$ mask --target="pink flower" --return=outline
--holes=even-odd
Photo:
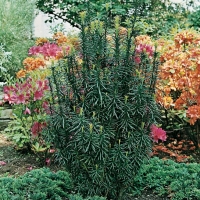
[[[11,105],[13,103],[11,99],[11,95],[9,94],[4,94],[3,100],[6,102],[8,101]]]
[[[34,137],[38,136],[38,134],[41,130],[41,126],[39,122],[34,122],[32,126],[31,131]]]
[[[40,88],[41,89],[43,85],[43,81],[42,80],[38,80],[37,82],[38,88]]]
[[[35,107],[34,112],[39,114],[40,113],[40,109],[38,108],[36,108]]]
[[[16,104],[18,104],[23,103],[24,105],[26,98],[25,100],[25,95],[23,94],[18,94],[20,95],[16,97],[17,99]]]
[[[2,161],[0,161],[0,166],[2,166],[6,165],[6,162]]]
[[[4,94],[5,93],[9,92],[9,86],[4,86],[3,89]]]
[[[46,113],[47,114],[51,114],[49,106],[49,103],[46,101],[45,100],[42,104],[42,107]]]
[[[8,102],[7,101],[11,104],[24,104],[28,102],[39,100],[41,100],[44,96],[44,92],[47,90],[49,90],[48,80],[39,80],[35,81],[30,78],[28,78],[22,83],[16,83],[15,85],[11,86],[4,86],[4,99],[3,97],[4,102]]]
[[[49,90],[50,89],[49,86],[49,82],[46,78],[43,83],[43,90]]]
[[[57,54],[62,51],[62,48],[57,45],[58,44],[52,43],[53,44],[49,43],[45,43],[42,47],[42,54],[46,57],[56,57]]]
[[[31,113],[30,109],[26,107],[25,112],[24,110],[24,114],[31,114]]]
[[[143,45],[141,44],[139,44],[135,49],[136,54],[140,54],[143,50]]]
[[[37,83],[38,88],[44,90],[49,90],[48,80],[46,78],[44,81],[38,80]]]
[[[39,122],[34,122],[32,126],[31,131],[34,137],[38,136],[38,135],[42,130],[43,128],[47,126],[46,122],[41,123]]]
[[[20,86],[22,90],[27,90],[28,89],[29,90],[32,86],[29,82],[28,78],[26,82],[21,84]]]
[[[46,158],[45,162],[47,166],[49,166],[51,161],[51,159],[50,158]]]
[[[32,55],[36,55],[40,53],[41,53],[41,47],[39,46],[34,46],[29,49],[29,53],[27,54]]]
[[[151,136],[153,140],[153,141],[158,143],[158,141],[159,139],[163,141],[166,141],[167,136],[166,135],[166,130],[165,132],[162,128],[158,128],[156,125],[152,124],[150,128],[151,130]]]
[[[141,62],[141,61],[140,57],[136,56],[138,57],[134,57],[136,58],[134,59],[137,64],[140,64]]]
[[[35,136],[36,137],[37,135],[38,137],[38,135],[42,130],[46,123],[34,122],[32,126],[31,131],[34,137]]]
[[[46,101],[45,100],[42,104],[42,106],[44,109],[48,109],[49,107],[49,103]]]
[[[33,167],[31,166],[27,168],[27,169],[31,171],[32,169],[33,171]]]
[[[49,149],[49,153],[54,153],[55,151],[55,149]]]
[[[145,49],[146,47],[146,51],[151,58],[153,55],[153,47],[149,45],[146,45]]]
[[[34,101],[39,100],[41,100],[44,94],[42,90],[37,90],[36,92],[35,90],[34,97]]]
[[[144,44],[140,44],[136,47],[135,51],[136,55],[141,54],[143,52],[147,54],[149,58],[152,58],[153,54],[154,51],[152,46],[150,45]]]
[[[58,44],[52,43],[46,42],[48,43],[46,43],[42,46],[34,46],[29,49],[29,55],[34,55],[41,54],[45,57],[56,57],[59,52],[62,52],[62,48],[57,45]]]

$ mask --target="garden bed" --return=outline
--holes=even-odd
[[[63,168],[57,164],[52,162],[49,166],[45,165],[45,160],[42,160],[38,158],[35,154],[28,153],[24,151],[17,151],[12,143],[13,142],[8,141],[5,135],[1,134],[0,135],[0,161],[6,162],[5,163],[5,165],[0,166],[0,177],[7,176],[12,176],[17,177],[22,175],[31,170],[41,168],[45,166],[50,168],[52,172],[53,171],[57,171]],[[186,148],[187,143],[188,145],[188,149],[181,152],[179,152],[179,156],[189,156],[185,160],[185,162],[195,162],[200,163],[200,155],[199,151],[191,150],[189,150],[191,147],[191,141],[189,141],[185,140],[184,144]],[[145,190],[141,195],[137,197],[127,196],[127,200],[164,200],[171,199],[168,197],[161,197],[155,194],[153,190]],[[169,153],[161,151],[162,150],[157,150],[155,154],[152,156],[157,156],[161,159],[167,159],[167,158],[171,159],[176,160],[176,156],[171,156]],[[166,146],[167,148],[170,152],[174,152],[174,154],[177,154],[177,150],[172,148],[172,145],[177,146],[173,144],[175,140],[176,142],[176,139],[170,139],[166,141]],[[154,147],[162,146],[162,144],[159,144]],[[163,147],[165,147],[164,144]]]
[[[162,143],[155,144],[153,148],[153,156],[156,156],[163,160],[167,159],[171,159],[175,161],[180,163],[181,162],[189,163],[193,162],[200,163],[200,152],[198,148],[197,150],[194,144],[191,140],[189,140],[187,135],[183,135],[177,134],[177,136],[175,137],[171,136],[173,135],[168,134],[168,138],[166,142]]]
[[[0,177],[5,176],[12,176],[17,177],[24,174],[30,170],[42,168],[45,165],[38,158],[35,154],[32,154],[20,151],[16,151],[12,142],[8,141],[4,135],[0,134],[0,161],[4,161],[6,164],[2,166],[0,166]],[[149,190],[144,192],[141,196],[137,197],[130,197],[132,196],[127,197],[128,199],[133,200],[163,200],[168,198],[162,198],[156,195],[151,190],[150,192]],[[48,167],[53,171],[57,171],[61,169],[63,168],[53,163]]]
[[[12,143],[13,142],[8,141],[4,135],[0,133],[0,161],[4,162],[6,163],[1,166],[0,164],[0,177],[3,176],[12,176],[17,177],[31,170],[40,168],[45,166],[45,160],[42,160],[32,153],[28,153],[24,151],[17,151]],[[63,168],[53,163],[48,167],[53,171],[57,171]]]

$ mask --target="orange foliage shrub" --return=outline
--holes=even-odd
[[[197,120],[200,119],[200,34],[192,30],[185,30],[178,33],[174,38],[173,43],[169,43],[167,40],[164,44],[163,39],[160,44],[158,40],[158,48],[161,53],[161,58],[160,56],[161,64],[159,67],[159,71],[157,85],[157,91],[156,98],[157,102],[161,104],[165,109],[173,108],[179,110],[185,110],[190,124],[194,125]]]

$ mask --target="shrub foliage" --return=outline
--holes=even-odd
[[[169,195],[167,196],[174,200],[191,199],[199,199],[200,195],[200,171],[199,164],[195,163],[185,164],[187,163],[177,163],[171,160],[161,160],[155,157],[155,158],[151,159],[149,163],[141,168],[138,174],[135,178],[135,192],[138,193],[148,188],[153,190],[160,195]]]
[[[72,182],[70,177],[68,173],[63,171],[59,171],[56,173],[51,172],[49,169],[42,169],[34,170],[16,179],[8,177],[1,178],[0,181],[0,188],[1,198],[2,200],[15,199],[21,200],[24,199],[35,199],[33,200],[40,199],[62,199],[63,197],[67,197],[72,188]]]
[[[65,199],[72,200],[106,200],[102,197],[97,196],[85,198],[77,194],[72,194],[73,184],[70,176],[67,172],[63,171],[59,171],[55,173],[50,171],[48,168],[39,169],[33,170],[18,178],[4,177],[0,178],[0,191],[1,195],[0,200],[8,200],[13,199],[22,200],[26,199],[27,200],[61,200]]]
[[[12,0],[0,0],[0,42],[5,48],[5,52],[13,52],[11,57],[10,62],[4,63],[3,66],[6,69],[7,73],[3,73],[0,77],[0,81],[6,81],[7,76],[15,76],[15,74],[21,67],[22,61],[27,55],[27,51],[29,47],[34,43],[30,40],[32,36],[33,23],[34,17],[35,4],[35,0],[16,0],[18,1]]]
[[[158,103],[165,109],[164,114],[165,112],[165,118],[164,124],[168,130],[173,131],[185,131],[190,136],[194,143],[197,149],[199,147],[200,141],[199,123],[200,115],[200,100],[199,89],[200,85],[199,80],[199,69],[200,47],[199,43],[200,39],[200,34],[192,29],[190,30],[183,30],[176,34],[173,42],[165,41],[163,47],[161,47],[161,64],[159,67],[159,74],[158,76],[156,98]]]
[[[96,194],[102,196],[107,196],[108,198],[121,199],[123,195],[133,184],[133,177],[143,162],[151,151],[151,140],[149,136],[149,128],[151,124],[155,123],[158,112],[154,99],[154,88],[157,70],[157,62],[155,56],[150,58],[148,54],[144,52],[140,52],[141,62],[135,62],[135,44],[133,24],[127,21],[128,29],[120,29],[119,17],[115,19],[115,30],[113,34],[109,36],[106,22],[94,21],[88,24],[85,19],[85,13],[81,13],[82,24],[81,37],[81,53],[77,55],[71,55],[56,63],[52,68],[52,75],[49,79],[52,96],[51,115],[48,122],[47,137],[48,141],[55,145],[59,159],[66,164],[67,169],[71,173],[78,191],[85,195],[91,195]],[[83,62],[76,62],[81,58]]]

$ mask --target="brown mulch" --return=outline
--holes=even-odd
[[[3,176],[12,176],[16,177],[22,175],[27,172],[33,169],[37,169],[43,167],[48,167],[53,171],[57,171],[62,168],[57,165],[53,163],[49,166],[46,166],[45,160],[40,157],[37,157],[35,154],[22,151],[17,151],[11,141],[7,140],[6,136],[2,134],[0,134],[0,162],[6,163],[2,165],[0,163],[0,177]]]

